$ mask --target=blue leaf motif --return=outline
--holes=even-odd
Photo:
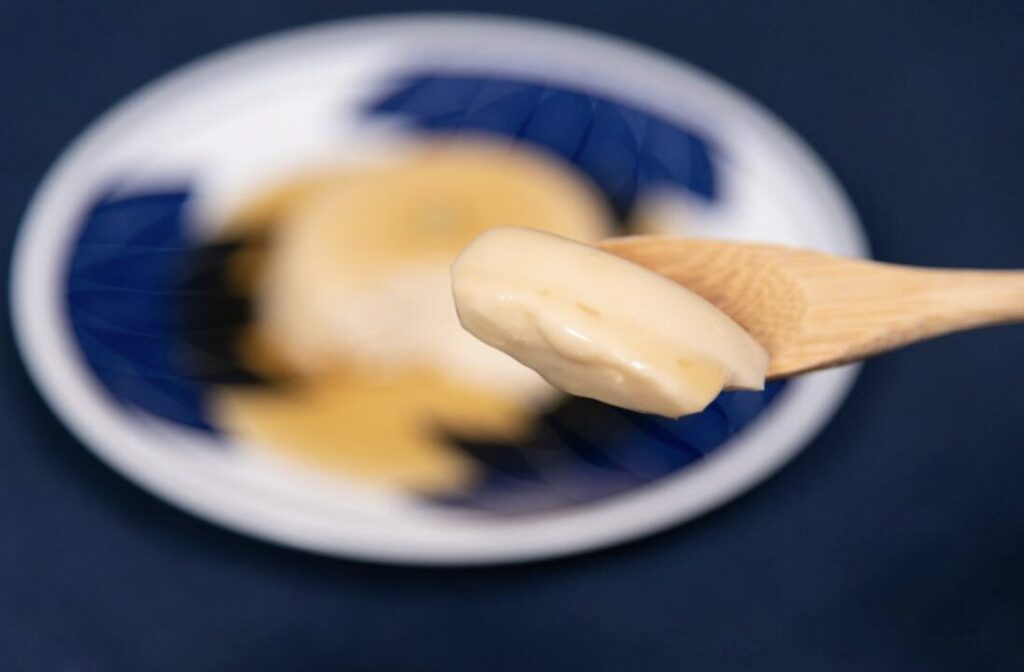
[[[487,77],[448,73],[421,73],[399,79],[388,92],[367,104],[367,115],[397,116],[424,133],[478,132],[511,138],[542,148],[568,160],[593,181],[619,215],[627,215],[641,194],[656,187],[672,186],[706,202],[716,201],[717,187],[711,143],[699,133],[631,104],[559,85],[494,76]]]

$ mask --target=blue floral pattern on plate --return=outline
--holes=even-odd
[[[717,194],[710,143],[699,134],[629,104],[559,86],[515,79],[456,74],[420,73],[403,78],[394,89],[367,106],[371,114],[397,115],[424,133],[484,133],[513,138],[561,156],[591,178],[619,215],[628,214],[639,194],[664,185],[682,189],[702,200],[713,201]]]

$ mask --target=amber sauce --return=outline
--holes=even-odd
[[[423,368],[402,370],[362,368],[334,369],[314,378],[294,378],[255,323],[239,344],[239,353],[246,366],[279,382],[257,387],[221,387],[213,403],[213,414],[222,426],[255,449],[286,457],[298,465],[321,472],[422,491],[452,491],[466,486],[477,474],[473,461],[454,447],[451,436],[470,440],[504,442],[521,440],[529,433],[535,412],[524,402],[448,379],[442,372]],[[225,231],[225,236],[269,235],[272,241],[274,228],[287,225],[287,209],[313,190],[347,178],[342,171],[304,176],[256,198],[241,208]],[[258,283],[264,251],[254,248],[237,254],[231,273],[240,290],[251,292]]]

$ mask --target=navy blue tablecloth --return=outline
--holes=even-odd
[[[880,358],[866,367],[847,404],[807,451],[769,482],[709,516],[645,541],[572,559],[515,567],[467,570],[396,569],[315,557],[239,537],[174,510],[112,472],[78,444],[39,399],[16,357],[6,309],[0,327],[0,670],[346,670],[760,670],[1024,670],[1024,327],[1006,327],[941,339]],[[103,110],[156,75],[226,44],[289,26],[371,12],[423,9],[467,9],[522,14],[581,24],[645,43],[699,64],[752,94],[800,132],[834,168],[866,223],[875,256],[888,261],[945,266],[1024,267],[1024,4],[946,0],[719,1],[479,0],[475,3],[296,0],[272,3],[0,0],[0,254],[5,297],[11,242],[28,197],[61,148]]]

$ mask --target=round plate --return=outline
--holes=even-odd
[[[74,142],[46,177],[26,215],[13,264],[12,297],[18,342],[32,376],[55,411],[96,454],[134,481],[198,516],[268,540],[327,554],[404,563],[465,564],[519,561],[567,554],[632,539],[698,515],[751,487],[791,458],[833,414],[856,374],[851,367],[805,376],[763,393],[726,393],[706,413],[676,422],[601,409],[549,419],[568,456],[553,467],[515,473],[492,463],[476,491],[453,502],[376,489],[287,467],[252,450],[207,421],[198,402],[207,389],[168,367],[165,354],[189,335],[168,330],[166,313],[181,296],[162,285],[167,260],[209,237],[219,216],[255,185],[312,161],[366,153],[378,141],[413,135],[469,132],[502,135],[561,154],[594,183],[616,211],[626,215],[646,192],[665,193],[690,234],[796,244],[850,257],[867,251],[859,224],[839,188],[807,148],[764,110],[726,85],[689,66],[636,46],[575,29],[520,21],[463,17],[400,17],[318,26],[260,40],[217,54],[161,79],[117,106]]]

